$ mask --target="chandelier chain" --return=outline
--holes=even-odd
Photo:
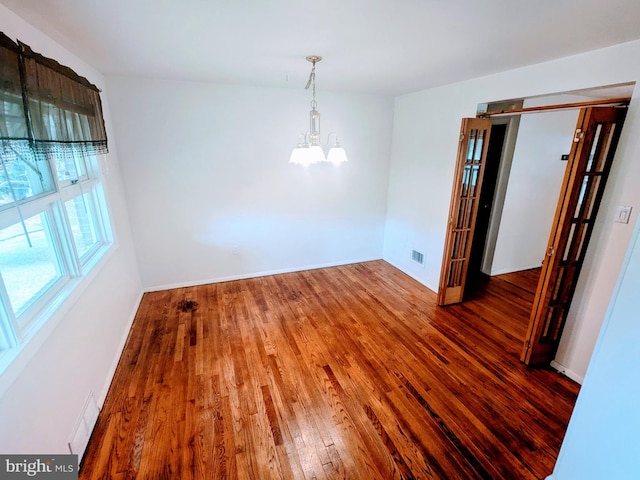
[[[317,106],[316,95],[316,87],[315,80],[316,76],[315,72],[316,66],[316,60],[312,60],[312,67],[308,81],[305,88],[307,91],[311,85],[312,89],[312,99],[311,106],[314,110]]]

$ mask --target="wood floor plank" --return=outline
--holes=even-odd
[[[539,269],[503,275],[482,281],[463,304],[438,308],[435,294],[383,260],[323,269],[149,293],[144,296],[83,461],[80,479],[359,479],[543,479],[551,472],[580,386],[550,369],[531,369],[519,361]]]

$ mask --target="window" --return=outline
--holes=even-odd
[[[86,274],[106,251],[113,240],[99,178],[92,173],[71,181],[62,180],[58,168],[61,163],[53,160],[49,166],[54,172],[53,188],[43,194],[40,182],[32,187],[29,183],[21,192],[18,211],[13,203],[0,203],[0,320],[4,318],[7,324],[4,330],[10,333],[4,342],[0,339],[0,351],[20,342],[44,320],[40,315],[54,299],[60,300],[68,295],[79,279]],[[91,172],[98,172],[98,157],[90,160]],[[11,182],[1,172],[0,182]],[[1,162],[5,162],[4,156],[0,150]]]
[[[17,44],[0,32],[0,373],[7,362],[7,353],[25,344],[36,330],[43,325],[80,284],[87,274],[107,252],[112,242],[112,235],[100,178],[99,155],[106,152],[106,138],[98,88],[66,67],[35,53],[23,43]]]

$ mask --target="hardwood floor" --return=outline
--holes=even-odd
[[[79,473],[81,479],[386,479],[542,479],[551,472],[580,386],[550,370],[526,368],[518,359],[529,314],[531,294],[514,279],[494,278],[467,303],[444,308],[435,306],[435,294],[384,261],[380,261],[145,294]]]

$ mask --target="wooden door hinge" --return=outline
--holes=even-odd
[[[581,130],[583,129],[576,129],[574,137],[574,143],[578,143],[580,140],[584,138],[584,132]]]

